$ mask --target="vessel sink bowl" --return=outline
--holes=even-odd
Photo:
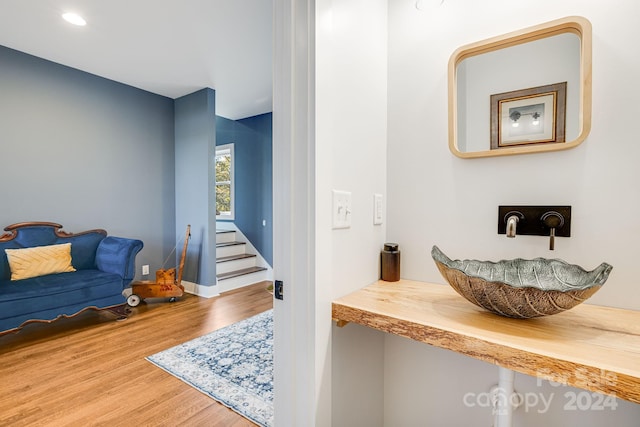
[[[439,270],[450,286],[462,296],[472,303],[500,315],[513,318],[531,318],[554,314],[570,309],[591,297],[606,281],[612,268],[609,264],[603,263],[592,271],[586,271],[582,267],[570,264],[560,259],[537,258],[530,260],[521,259],[503,260],[496,262],[472,260],[450,260],[437,246],[433,246],[431,254]]]

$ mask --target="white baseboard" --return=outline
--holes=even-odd
[[[219,290],[219,286],[203,286],[196,283],[186,281],[182,280],[181,282],[185,289],[185,292],[196,295],[201,297],[208,298],[216,297],[220,295]]]
[[[271,281],[272,274],[267,270],[257,272],[224,280],[218,280],[218,284],[219,292],[222,293],[241,288],[242,287],[251,285],[259,282],[266,281]]]

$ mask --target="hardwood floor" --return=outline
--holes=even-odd
[[[147,361],[145,357],[272,308],[272,296],[266,289],[268,282],[262,282],[208,299],[187,294],[172,304],[166,300],[148,300],[135,307],[127,320],[117,322],[111,313],[90,311],[71,319],[61,319],[51,324],[29,324],[18,333],[0,336],[0,426],[218,426],[243,427],[256,425]]]

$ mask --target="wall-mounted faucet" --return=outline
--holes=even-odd
[[[518,224],[519,219],[517,215],[512,215],[507,219],[506,232],[506,236],[509,238],[515,238],[516,234],[517,222]]]
[[[527,235],[550,236],[549,250],[554,250],[555,244],[555,237],[570,237],[571,213],[571,206],[499,206],[498,223],[498,234],[506,234],[506,236],[513,238],[517,235]]]
[[[517,226],[520,220],[524,220],[524,216],[521,212],[517,211],[509,211],[504,217],[504,219],[506,224],[506,228],[505,232],[507,237],[512,238],[516,238]]]

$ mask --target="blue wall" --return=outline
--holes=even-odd
[[[215,245],[215,176],[215,144],[216,138],[215,91],[211,89],[203,89],[175,100],[175,159],[176,181],[175,187],[176,234],[183,238],[187,224],[191,225],[191,238],[187,252],[183,278],[188,281],[205,286],[212,286],[216,284]]]
[[[105,228],[110,234],[141,239],[146,246],[137,258],[137,274],[142,264],[150,264],[152,272],[157,269],[175,245],[174,106],[173,100],[0,46],[0,230],[9,224],[25,221],[51,221],[61,223],[67,231],[76,232],[94,228]]]
[[[183,279],[203,285],[215,285],[215,224],[214,145],[235,142],[236,168],[236,224],[268,262],[272,265],[272,130],[271,113],[234,121],[215,116],[215,90],[205,89],[175,100],[157,95],[4,47],[0,46],[0,180],[0,229],[9,224],[26,221],[51,221],[61,223],[67,231],[75,232],[104,227],[110,234],[141,239],[146,245],[137,258],[137,279],[142,264],[149,264],[152,275],[156,269],[174,267],[173,257],[163,265],[178,241],[179,253],[187,224],[192,224],[192,236]]]
[[[272,194],[272,114],[268,113],[235,121],[217,116],[216,129],[216,145],[234,143],[235,165],[235,224],[252,243],[270,265],[273,265]],[[262,226],[264,220],[266,225]]]

